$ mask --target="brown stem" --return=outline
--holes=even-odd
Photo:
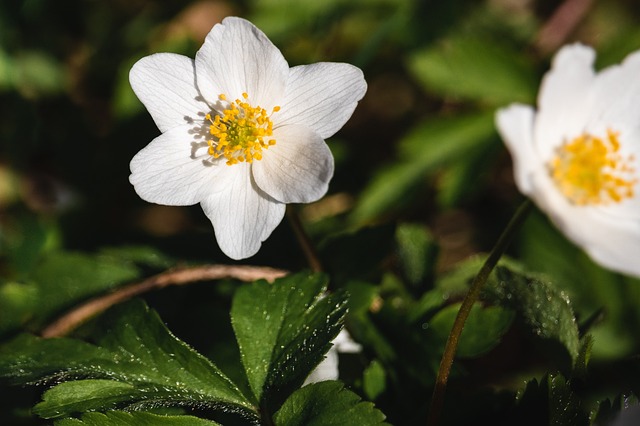
[[[515,232],[527,216],[533,205],[530,200],[526,200],[518,209],[504,230],[476,276],[472,282],[469,290],[465,296],[456,317],[444,349],[434,388],[427,422],[427,426],[437,426],[444,401],[444,397],[448,379],[457,349],[459,339],[472,308],[479,296],[482,288],[497,263],[506,250],[513,237]]]
[[[579,24],[584,18],[594,2],[593,0],[565,0],[554,12],[538,33],[535,43],[536,49],[543,54],[548,54],[557,50],[569,37]]]
[[[46,338],[65,336],[85,321],[114,305],[154,289],[158,289],[172,285],[182,285],[200,281],[215,280],[226,278],[232,278],[244,281],[253,281],[259,279],[265,279],[270,282],[280,277],[287,275],[287,271],[266,267],[238,265],[206,265],[194,267],[176,269],[164,272],[140,282],[119,288],[113,292],[90,300],[68,312],[42,330],[41,335]]]
[[[323,268],[318,255],[313,244],[307,234],[294,207],[288,204],[287,209],[287,216],[306,258],[310,268],[314,272],[322,272]]]

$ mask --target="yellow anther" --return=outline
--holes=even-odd
[[[221,94],[218,96],[219,100],[225,101],[226,99],[226,95],[222,94]]]
[[[559,189],[571,203],[578,205],[604,205],[612,203],[617,203],[634,196],[634,187],[638,181],[633,164],[635,160],[632,155],[624,156],[619,153],[620,145],[617,132],[608,130],[606,138],[599,138],[587,133],[582,134],[563,144],[556,150],[556,155],[548,164],[551,176]]]
[[[251,162],[262,159],[262,149],[266,149],[276,143],[275,139],[264,140],[265,137],[273,136],[273,124],[265,109],[259,106],[253,107],[247,102],[237,99],[230,103],[226,109],[213,117],[209,113],[205,117],[210,123],[209,130],[213,138],[207,142],[209,146],[208,152],[212,157],[217,158],[223,156],[227,159],[226,164],[231,165],[241,162]],[[226,100],[225,94],[221,94],[217,97],[221,100]],[[246,101],[249,95],[242,92],[242,96]],[[280,109],[280,107],[274,107],[274,112]]]

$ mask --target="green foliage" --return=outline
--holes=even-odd
[[[464,358],[469,357],[474,358],[486,353],[500,343],[502,337],[509,329],[516,313],[512,310],[494,306],[482,308],[476,304],[472,309],[458,344],[457,356]],[[453,304],[439,311],[429,322],[429,327],[435,334],[442,347],[445,343],[453,325],[455,318],[460,307],[459,304]]]
[[[361,401],[357,395],[343,387],[342,383],[327,381],[306,386],[291,395],[274,417],[275,425],[298,426],[335,426],[347,424],[370,425],[384,425],[385,416],[379,411],[374,408],[373,404]]]
[[[242,394],[238,388],[209,361],[171,334],[157,315],[140,302],[133,302],[111,313],[105,320],[109,325],[95,345],[72,339],[41,339],[26,335],[21,336],[2,348],[0,359],[0,375],[22,381],[45,379],[88,378],[83,380],[61,383],[45,393],[43,401],[34,408],[34,412],[45,418],[63,417],[79,412],[110,409],[121,407],[141,407],[159,404],[183,404],[195,406],[221,406],[255,415],[251,404]]]
[[[518,52],[496,40],[490,40],[476,34],[463,34],[450,37],[436,45],[415,53],[409,59],[409,65],[412,72],[427,90],[437,92],[438,94],[472,100],[498,106],[516,101],[530,104],[535,98],[538,80],[531,67]]]
[[[640,8],[632,1],[583,2],[584,14],[572,13],[576,26],[554,24],[560,1],[293,0],[108,2],[26,0],[0,3],[0,278],[0,424],[25,426],[145,424],[242,426],[250,424],[424,424],[446,337],[472,279],[522,197],[513,181],[512,161],[496,131],[495,110],[516,101],[534,105],[541,78],[560,44],[545,46],[545,33],[592,45],[597,51],[596,68],[615,64],[640,47]],[[308,266],[286,222],[276,229],[249,263],[291,270],[287,279],[246,284],[230,279],[166,288],[141,295],[145,299],[120,306],[74,331],[71,338],[46,340],[34,336],[62,314],[88,301],[178,266],[231,262],[217,249],[210,224],[198,207],[159,206],[141,201],[127,180],[131,156],[160,133],[129,83],[130,66],[143,56],[162,51],[194,56],[213,23],[233,13],[250,19],[269,36],[291,65],[322,61],[351,63],[362,68],[369,88],[349,122],[328,141],[336,161],[328,195],[314,204],[295,206],[318,252],[325,275],[302,273]],[[567,240],[540,211],[532,211],[487,283],[464,328],[450,378],[441,426],[458,424],[610,426],[619,415],[632,415],[640,388],[640,280],[607,271]],[[321,361],[343,324],[363,351],[339,355],[339,381],[300,386],[309,372]]]
[[[574,312],[566,294],[558,290],[545,277],[524,271],[522,266],[511,260],[505,260],[498,265],[485,286],[482,297],[487,302],[508,308],[516,312],[522,324],[536,341],[545,347],[544,351],[557,361],[559,368],[570,369],[576,360],[580,349],[579,334]],[[455,293],[464,289],[480,268],[483,258],[475,258],[459,265],[457,269],[441,279],[439,285],[442,290]]]
[[[272,404],[274,398],[278,398],[277,392],[289,393],[301,385],[305,378],[320,361],[330,346],[330,341],[340,332],[346,311],[346,300],[344,295],[335,294],[323,296],[327,285],[327,277],[320,275],[310,275],[302,273],[279,280],[279,285],[271,285],[265,282],[258,282],[238,290],[231,309],[232,322],[239,344],[244,368],[255,399],[262,404]]]
[[[173,335],[154,312],[138,299],[113,309],[100,319],[102,332],[94,344],[71,338],[45,339],[25,334],[0,347],[0,375],[17,383],[48,381],[63,381],[45,392],[40,403],[33,408],[34,413],[44,418],[61,418],[94,411],[106,411],[105,416],[85,414],[81,421],[90,424],[97,422],[136,421],[138,417],[108,412],[116,409],[143,410],[159,406],[182,406],[236,413],[248,421],[255,421],[276,411],[284,401],[281,424],[294,424],[290,411],[304,410],[307,416],[323,419],[327,416],[347,417],[369,424],[379,424],[385,417],[370,404],[360,403],[358,396],[344,389],[339,400],[329,398],[343,387],[337,383],[328,391],[313,392],[310,385],[303,392],[295,393],[312,370],[322,359],[342,327],[347,306],[345,293],[327,294],[327,276],[301,273],[283,278],[272,284],[261,281],[239,288],[234,295],[231,316],[248,382],[253,393],[248,397],[210,361]],[[188,418],[167,419],[168,424],[180,424]],[[142,415],[141,421],[148,421],[150,417]]]
[[[168,416],[160,415],[144,412],[131,412],[112,411],[105,413],[96,413],[96,412],[84,414],[80,419],[69,418],[56,421],[54,426],[157,426],[216,426],[218,423],[189,416]]]
[[[493,113],[482,112],[448,118],[431,119],[417,125],[399,141],[399,161],[379,170],[361,194],[356,206],[351,214],[351,220],[355,223],[365,223],[377,217],[382,217],[395,212],[401,207],[406,207],[406,202],[411,199],[412,193],[423,186],[425,177],[476,151],[482,151],[494,140]]]
[[[54,251],[38,256],[28,273],[18,275],[15,280],[0,284],[0,294],[4,295],[0,300],[0,334],[8,332],[26,324],[33,328],[39,326],[63,309],[92,296],[130,282],[139,277],[143,267],[155,269],[166,268],[173,263],[169,258],[152,248],[140,246],[133,247],[108,248],[95,255],[76,252]]]

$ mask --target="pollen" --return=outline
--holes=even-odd
[[[557,149],[554,157],[548,164],[550,174],[557,187],[571,203],[582,206],[589,205],[605,205],[613,203],[619,203],[634,196],[634,188],[637,182],[636,171],[633,165],[635,159],[633,155],[624,155],[620,153],[619,133],[608,129],[606,137],[599,137],[586,133],[564,143]]]
[[[213,137],[207,141],[209,146],[208,153],[215,158],[225,157],[227,165],[233,165],[242,162],[251,162],[262,159],[262,150],[274,145],[276,141],[271,138],[273,131],[273,123],[270,115],[279,111],[281,107],[275,106],[270,114],[263,108],[259,106],[252,106],[248,101],[250,96],[246,93],[242,93],[242,99],[237,99],[232,102],[227,102],[227,97],[224,93],[218,96],[219,100],[228,104],[222,112],[216,115],[208,114],[204,117],[209,121],[209,132]]]

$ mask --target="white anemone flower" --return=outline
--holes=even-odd
[[[212,28],[194,59],[173,53],[158,53],[140,59],[130,70],[130,84],[162,133],[132,158],[130,180],[140,198],[153,203],[176,206],[200,204],[213,226],[220,249],[234,260],[253,256],[282,219],[286,203],[310,203],[324,196],[334,172],[333,157],[325,141],[345,124],[366,92],[367,85],[359,68],[345,63],[320,63],[290,67],[281,53],[261,31],[243,18],[229,17]]]
[[[596,73],[593,68],[595,53],[592,48],[579,44],[572,44],[562,48],[554,57],[551,70],[545,75],[539,91],[537,112],[530,106],[515,104],[498,111],[496,117],[497,127],[513,159],[515,181],[520,191],[532,199],[536,204],[570,240],[583,249],[597,263],[613,271],[640,277],[640,193],[638,188],[640,173],[640,52],[631,53],[620,65],[608,67]]]
[[[337,380],[339,377],[339,353],[360,353],[362,350],[362,346],[353,340],[351,336],[346,329],[342,329],[332,342],[332,346],[326,354],[325,358],[320,363],[309,375],[305,380],[304,385],[329,380]]]

